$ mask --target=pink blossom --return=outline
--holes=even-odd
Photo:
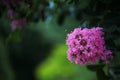
[[[7,11],[8,16],[10,19],[14,19],[14,11],[12,9],[8,9],[8,13]]]
[[[79,28],[75,28],[73,32],[69,33],[67,36],[66,43],[68,47],[67,56],[67,58],[72,62],[76,62],[74,63],[83,65],[88,64],[94,64],[100,61],[103,61],[105,63],[109,63],[109,62],[108,58],[113,55],[112,54],[112,52],[111,51],[106,49],[105,45],[104,36],[103,38],[104,33],[105,32],[103,32],[101,27],[94,27],[90,29],[86,28],[83,29]]]
[[[24,18],[20,18],[20,19],[13,20],[11,23],[11,25],[10,25],[12,30],[14,30],[18,28],[20,29],[27,24],[26,20]]]

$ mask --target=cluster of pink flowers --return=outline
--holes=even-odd
[[[27,21],[24,17],[20,17],[20,13],[16,10],[16,8],[20,9],[18,8],[22,5],[23,1],[24,0],[1,0],[1,2],[7,9],[7,14],[10,20],[10,26],[13,31],[17,29],[21,29],[25,26],[27,25]]]
[[[86,28],[82,29],[80,28],[75,28],[74,31],[68,34],[67,37],[66,43],[68,47],[67,54],[68,59],[72,62],[76,62],[74,63],[83,65],[87,64],[85,65],[90,64],[94,64],[100,61],[102,61],[106,63],[109,63],[109,60],[107,59],[112,58],[112,52],[109,50],[107,50],[104,43],[105,43],[103,35],[104,35],[104,32],[103,32],[101,27],[95,27],[90,29]]]
[[[8,9],[8,13],[7,11],[8,15],[8,17],[9,17],[11,21],[10,26],[13,31],[17,29],[18,27],[18,29],[22,29],[23,27],[23,26],[27,25],[27,20],[24,18],[19,18],[15,19],[14,14],[15,16],[15,11],[11,9]]]

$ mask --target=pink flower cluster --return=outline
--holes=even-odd
[[[104,33],[102,32],[102,28],[100,27],[95,27],[90,29],[86,28],[83,29],[79,28],[75,28],[74,31],[68,34],[67,37],[66,43],[68,47],[67,54],[68,59],[72,62],[76,62],[74,63],[83,65],[87,64],[85,65],[90,64],[94,64],[100,61],[102,61],[106,63],[110,63],[109,62],[108,58],[112,58],[112,52],[109,50],[107,50],[104,44],[105,43],[104,40],[104,36],[103,38]]]
[[[21,18],[21,16],[18,10],[19,10],[20,6],[22,6],[22,3],[25,1],[23,0],[1,0],[1,2],[7,9],[7,14],[10,20],[10,26],[13,31],[17,29],[21,29],[25,26],[27,25],[27,19],[26,19],[22,16]],[[16,9],[17,9],[17,10],[16,11]],[[24,11],[23,10],[23,12],[24,12]]]

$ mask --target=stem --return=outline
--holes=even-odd
[[[2,76],[4,77],[1,77],[5,80],[14,80],[14,73],[12,69],[12,67],[9,61],[9,55],[4,44],[2,40],[0,38],[0,68],[2,71]]]
[[[97,70],[96,71],[97,80],[109,80],[102,68]]]
[[[103,69],[103,67],[106,65],[102,64],[97,64],[99,65],[87,65],[87,69],[91,71],[96,72],[97,80],[109,80],[107,75],[105,73]]]

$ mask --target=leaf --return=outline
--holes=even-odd
[[[19,42],[21,41],[20,32],[19,31],[15,31],[11,33],[10,33],[7,39],[6,38],[6,43],[9,43],[10,41]]]

